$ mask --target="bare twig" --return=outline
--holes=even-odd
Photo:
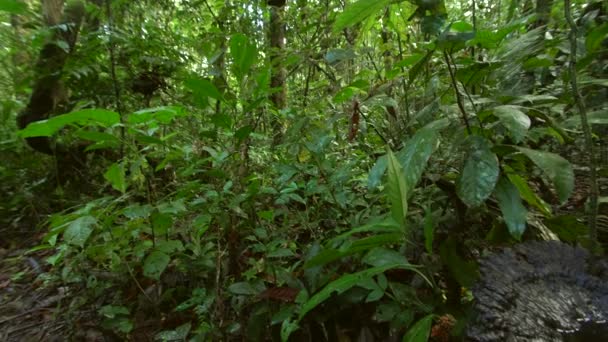
[[[455,77],[454,71],[453,71],[449,56],[447,51],[444,51],[444,58],[447,65],[456,97],[457,103],[463,117],[467,132],[470,136],[472,133],[471,128],[469,122],[469,118],[463,103],[462,97],[458,88],[458,83]]]

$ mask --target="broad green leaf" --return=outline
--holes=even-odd
[[[529,158],[535,165],[539,167],[552,182],[556,189],[559,200],[563,205],[569,197],[574,187],[574,173],[571,164],[565,159],[558,155],[553,153],[520,147],[515,147],[521,152]]]
[[[219,91],[211,81],[201,78],[190,78],[185,81],[184,85],[193,92],[195,96],[200,97],[208,97],[212,98],[216,100],[223,100],[222,94]]]
[[[239,33],[232,36],[230,40],[230,53],[233,59],[234,65],[235,73],[239,81],[241,81],[249,71],[251,67],[256,61],[257,49],[255,44],[251,42],[246,35]]]
[[[156,212],[151,215],[150,221],[151,220],[153,230],[156,235],[164,235],[168,233],[170,228],[173,226],[173,217],[170,213],[162,212]],[[167,251],[162,250],[165,252]]]
[[[228,287],[228,291],[233,294],[240,295],[254,295],[258,294],[258,290],[257,290],[248,282],[238,282],[233,284]]]
[[[588,124],[608,124],[608,110],[606,109],[595,111],[587,114]],[[580,115],[575,115],[570,118],[564,122],[565,125],[573,127],[576,126],[580,126],[581,122]]]
[[[429,314],[414,324],[408,331],[405,335],[402,340],[404,342],[424,342],[428,341],[431,329],[434,316],[433,314]]]
[[[403,227],[405,226],[408,207],[407,201],[408,199],[407,186],[404,171],[403,173],[403,168],[390,149],[387,150],[388,169],[388,182],[386,186],[389,201],[391,204],[391,216]]]
[[[369,172],[368,179],[368,189],[372,190],[379,186],[381,182],[383,176],[386,171],[387,165],[387,155],[382,155],[384,156],[379,157]]]
[[[593,29],[587,34],[585,43],[588,53],[592,53],[596,51],[600,47],[602,43],[606,38],[608,34],[608,23],[603,23],[603,24]]]
[[[450,237],[442,243],[439,248],[439,252],[442,261],[446,266],[456,281],[463,287],[471,287],[478,278],[478,267],[476,261],[468,261],[461,257],[458,251],[459,249],[456,240]]]
[[[300,311],[298,321],[299,321],[309,312],[317,306],[322,303],[330,297],[332,293],[336,292],[340,294],[359,284],[363,280],[368,279],[391,269],[401,269],[414,271],[426,279],[414,266],[406,263],[397,263],[394,264],[371,268],[358,272],[341,276],[340,278],[328,284],[320,291],[311,297],[308,301],[304,303]]]
[[[577,242],[582,237],[586,236],[589,230],[587,226],[579,221],[577,217],[570,215],[566,215],[562,216],[558,216],[547,219],[543,223],[563,241],[571,243]]]
[[[447,120],[438,120],[428,124],[423,128],[417,131],[415,135],[405,143],[404,148],[397,153],[397,158],[405,171],[406,185],[408,190],[414,189],[418,183],[427,165],[429,158],[435,151],[439,145],[439,136],[438,132],[442,129],[446,127]]]
[[[176,117],[186,116],[187,114],[183,108],[176,106],[160,106],[162,107],[149,108],[135,112],[128,117],[127,122],[131,124],[137,124],[158,122],[164,124],[168,124]],[[199,79],[190,79],[185,81],[185,86],[199,96],[209,96],[213,98],[219,93],[212,84],[211,95],[199,93],[198,84]],[[217,93],[214,93],[214,88]]]
[[[326,60],[328,64],[335,64],[344,61],[353,59],[357,57],[357,54],[351,49],[331,49],[326,52],[325,56],[325,60]],[[350,83],[347,88],[366,89],[361,87],[358,87]]]
[[[507,176],[511,182],[517,189],[521,197],[529,204],[535,207],[541,211],[545,216],[551,216],[551,207],[535,193],[531,189],[524,178],[516,174],[507,171]]]
[[[126,183],[124,167],[120,163],[115,163],[110,166],[110,168],[104,173],[104,177],[110,184],[114,189],[122,193],[126,193]]]
[[[117,137],[111,134],[102,132],[92,131],[80,131],[75,133],[76,136],[82,139],[97,142],[109,142],[117,145],[121,142]]]
[[[407,189],[414,189],[419,181],[431,155],[432,155],[439,145],[439,132],[447,126],[447,120],[436,120],[419,129],[414,136],[409,139],[401,150],[395,154],[402,166],[405,173]],[[382,177],[387,167],[387,156],[385,155],[380,157],[369,172],[368,181],[368,188],[373,189],[380,185]]]
[[[379,267],[394,264],[407,264],[408,262],[404,255],[395,250],[382,247],[378,247],[369,251],[362,261],[364,263],[374,267]]]
[[[331,239],[328,245],[333,245],[344,240],[349,237],[355,234],[361,233],[365,233],[370,232],[375,234],[384,233],[397,233],[401,232],[400,226],[392,217],[388,216],[388,217],[382,219],[382,220],[371,222],[362,226],[354,228]]]
[[[123,306],[119,306],[105,305],[107,306],[103,306],[99,311],[99,314],[106,318],[115,318],[121,316],[125,316],[130,314],[129,309]]]
[[[510,105],[505,105],[496,107],[493,110],[494,115],[499,118],[501,122],[509,131],[515,143],[519,143],[523,141],[531,125],[531,120],[526,114],[521,111],[519,107]]]
[[[357,2],[347,6],[345,10],[341,13],[337,17],[333,28],[334,32],[339,32],[344,29],[356,25],[370,16],[377,13],[391,3],[391,0],[359,0]]]
[[[490,150],[491,143],[484,138],[479,136],[471,136],[469,139],[469,147],[467,157],[462,171],[456,185],[457,194],[464,203],[471,207],[475,207],[481,205],[492,193],[498,179],[500,169],[497,156]]]
[[[27,9],[27,5],[25,2],[16,0],[0,0],[0,11],[9,12],[7,13],[16,14],[24,14]]]
[[[409,83],[411,84],[415,81],[418,76],[425,68],[431,59],[435,51],[434,48],[433,50],[429,50],[424,56],[424,57],[417,62],[412,67],[409,71]]]
[[[390,244],[398,243],[402,241],[403,236],[403,232],[398,232],[394,233],[378,234],[356,240],[345,248],[338,249],[334,248],[326,248],[305,263],[304,267],[308,269],[309,268],[320,266],[351,255],[378,247]]]
[[[512,236],[519,241],[526,228],[526,224],[528,211],[527,210],[522,203],[520,195],[516,186],[511,183],[508,178],[501,177],[495,189],[495,195],[509,231]]]
[[[30,124],[25,128],[17,133],[18,135],[24,138],[45,136],[50,137],[68,125],[76,124],[86,126],[97,126],[108,127],[120,123],[120,117],[118,113],[111,111],[99,109],[86,109],[56,116],[46,120],[34,122]]]
[[[96,218],[92,216],[83,216],[76,219],[70,223],[65,231],[63,236],[65,240],[68,244],[75,245],[83,248],[85,243],[91,235],[94,226],[97,222]]]
[[[156,250],[147,256],[144,262],[143,268],[143,272],[144,276],[154,279],[159,280],[161,275],[164,271],[168,265],[170,261],[170,256],[163,252]]]

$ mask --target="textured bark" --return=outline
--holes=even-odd
[[[55,28],[51,39],[43,46],[35,66],[36,80],[27,106],[17,117],[18,128],[22,129],[32,122],[47,119],[56,108],[58,104],[66,95],[61,80],[62,70],[70,51],[74,48],[79,30],[85,13],[84,6],[81,2],[71,2],[63,14],[61,22],[68,29]],[[53,154],[54,150],[50,139],[43,137],[35,137],[26,139],[29,146],[40,153]],[[44,6],[45,17],[49,23],[56,19],[57,13],[47,13],[50,9],[55,10],[62,8],[53,0]],[[63,41],[69,46],[69,51],[66,51],[57,44],[58,39]]]
[[[481,263],[481,280],[472,291],[476,300],[475,306],[476,316],[467,331],[468,338],[473,341],[547,341],[578,340],[576,334],[588,333],[588,325],[594,322],[604,322],[608,317],[608,261],[601,259],[595,259],[587,251],[555,241],[525,243],[485,258]],[[598,323],[598,329],[590,329],[597,335],[602,335],[607,332],[604,323]]]
[[[286,70],[283,64],[283,54],[285,47],[285,31],[283,19],[285,1],[269,1],[270,13],[269,32],[270,50],[270,59],[272,67],[271,86],[273,93],[269,98],[278,112],[286,108],[287,100],[287,92],[285,84],[286,78]],[[282,139],[283,131],[280,117],[275,115],[272,120],[273,138],[273,146],[278,145]]]

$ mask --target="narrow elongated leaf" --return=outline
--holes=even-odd
[[[302,319],[309,312],[317,306],[322,303],[330,297],[332,293],[336,292],[340,294],[348,290],[359,283],[363,280],[367,279],[391,269],[402,269],[414,271],[420,275],[426,280],[426,278],[412,265],[405,263],[397,263],[379,267],[375,267],[351,274],[347,274],[328,284],[319,292],[310,298],[302,307],[300,311],[298,321]]]
[[[513,237],[519,240],[526,229],[526,223],[528,211],[523,204],[519,193],[516,186],[510,182],[508,178],[501,177],[495,189],[495,195],[498,201],[498,203],[510,233]]]
[[[372,15],[376,14],[391,2],[391,0],[359,0],[357,2],[347,6],[345,10],[341,13],[337,17],[333,28],[334,32],[338,32],[346,28],[354,26]]]
[[[424,342],[428,341],[434,316],[433,314],[429,314],[421,319],[412,326],[405,335],[402,340],[404,342]]]
[[[553,153],[520,147],[515,147],[521,152],[529,158],[534,164],[540,168],[543,172],[552,182],[555,187],[560,202],[563,203],[568,199],[574,187],[574,173],[571,164],[565,159],[558,155]]]
[[[387,190],[388,198],[391,204],[391,214],[394,220],[404,227],[408,208],[407,199],[407,186],[405,176],[403,172],[403,168],[390,149],[389,148],[387,153],[388,167],[388,177]]]
[[[499,165],[497,156],[490,150],[491,143],[484,138],[479,136],[471,136],[469,139],[469,148],[467,158],[462,171],[456,185],[458,195],[464,203],[471,207],[475,207],[480,205],[491,195],[499,176]]]
[[[494,115],[499,118],[501,122],[509,131],[515,143],[521,142],[525,137],[531,125],[531,121],[529,117],[518,108],[520,107],[509,105],[505,105],[493,108]]]
[[[551,216],[551,209],[549,205],[544,201],[535,193],[531,189],[524,178],[516,174],[510,173],[508,171],[507,176],[511,182],[517,189],[520,195],[528,204],[533,206],[540,210],[545,216]]]
[[[304,267],[308,269],[309,268],[320,266],[347,256],[372,249],[377,247],[400,242],[403,235],[400,231],[396,233],[378,234],[363,238],[355,241],[346,248],[342,249],[329,248],[325,249],[309,260]]]
[[[82,110],[56,116],[46,120],[34,122],[30,124],[24,129],[18,132],[18,135],[24,138],[33,137],[39,137],[43,136],[50,137],[66,126],[74,124],[90,126],[97,126],[108,127],[120,123],[120,117],[118,113],[112,111],[100,109],[85,109]]]

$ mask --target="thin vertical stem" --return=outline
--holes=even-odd
[[[588,212],[589,235],[592,245],[592,251],[597,246],[597,224],[598,202],[598,190],[596,170],[596,160],[593,143],[591,129],[588,121],[585,103],[577,83],[577,69],[576,65],[577,61],[577,27],[572,18],[571,11],[571,4],[570,0],[564,0],[564,8],[566,20],[570,28],[569,38],[570,40],[570,53],[569,68],[570,83],[573,95],[579,114],[583,130],[586,150],[589,155],[590,181],[589,205]]]

